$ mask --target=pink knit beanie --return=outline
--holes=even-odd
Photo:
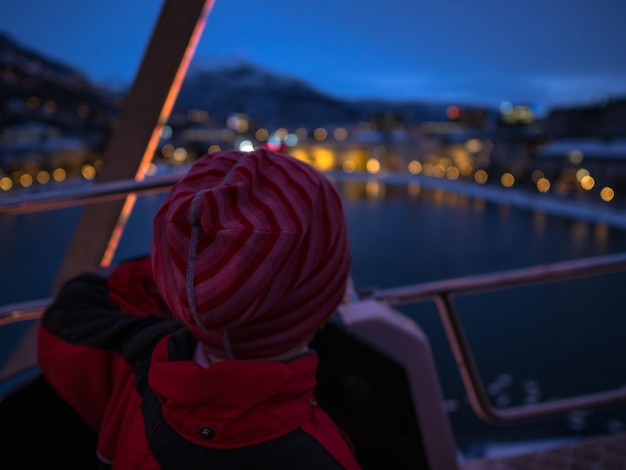
[[[308,165],[290,157],[263,148],[249,153],[227,151],[208,154],[197,161],[185,177],[171,189],[155,218],[152,251],[152,265],[157,286],[175,316],[180,318],[203,343],[209,353],[222,358],[248,359],[266,357],[282,353],[305,341],[335,310],[344,295],[350,262],[347,232],[339,195],[326,177]]]

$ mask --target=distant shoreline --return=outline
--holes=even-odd
[[[327,172],[327,176],[331,179],[337,181],[355,180],[366,181],[376,181],[387,184],[401,184],[418,183],[421,187],[431,189],[440,189],[448,192],[466,195],[494,203],[507,203],[518,208],[534,211],[539,210],[548,214],[578,220],[584,220],[589,222],[606,224],[614,228],[626,230],[626,211],[621,210],[611,207],[611,203],[578,202],[559,197],[552,194],[533,193],[521,190],[479,185],[475,183],[464,181],[452,181],[444,179],[404,173],[381,173],[375,174],[359,173]]]
[[[374,181],[386,184],[405,185],[412,183],[417,183],[423,188],[464,195],[497,204],[505,203],[520,209],[534,211],[541,211],[547,214],[575,220],[583,220],[588,222],[604,224],[616,229],[626,230],[626,211],[613,203],[582,201],[575,201],[547,193],[532,192],[515,188],[511,188],[483,185],[467,181],[453,181],[441,178],[429,177],[407,173],[399,173],[383,172],[376,174],[361,172],[348,173],[336,171],[324,172],[329,179],[337,182],[348,181],[359,181],[363,182]],[[32,196],[36,197],[47,191],[35,191],[31,190],[18,191],[14,194],[0,196],[0,205],[15,203],[15,199],[28,199]],[[93,182],[85,182],[80,179],[57,186],[53,191],[71,192]],[[161,175],[175,173],[185,174],[186,169],[179,167],[170,171],[160,172]]]

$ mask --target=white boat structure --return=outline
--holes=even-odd
[[[499,290],[526,285],[570,280],[626,270],[625,253],[367,292],[352,291],[338,311],[338,321],[323,332],[315,343],[321,359],[320,398],[322,404],[353,439],[362,468],[428,468],[434,470],[477,469],[626,469],[626,434],[617,433],[539,452],[535,448],[520,455],[467,460],[457,451],[428,338],[418,324],[394,309],[397,305],[434,301],[444,327],[472,408],[479,417],[490,423],[507,426],[564,415],[570,412],[626,403],[626,387],[575,397],[508,408],[495,407],[487,393],[455,307],[456,295]],[[167,190],[180,175],[144,178],[159,138],[161,127],[166,123],[213,0],[165,1],[117,129],[105,149],[103,171],[97,184],[67,192],[25,196],[0,205],[0,215],[52,210],[75,205],[85,206],[57,279],[57,285],[75,274],[110,263],[138,194]],[[37,404],[45,403],[48,391],[37,376],[34,343],[25,338],[23,349],[14,353],[12,375],[2,380],[14,382],[8,395],[0,398],[0,421],[4,430],[0,442],[0,458],[3,468],[37,468],[33,462],[46,462],[52,457],[34,452],[19,429],[42,425]],[[51,299],[46,298],[0,307],[0,327],[20,322],[36,322]],[[348,397],[350,405],[335,395],[337,382],[349,378],[345,393],[368,390],[376,400]],[[67,419],[67,423],[58,423],[52,428],[75,438],[84,430],[61,411],[54,419]],[[31,467],[4,467],[13,455],[21,455]],[[324,367],[325,360],[342,367]],[[88,445],[75,440],[67,446]]]

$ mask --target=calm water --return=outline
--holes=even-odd
[[[357,288],[395,286],[515,268],[544,263],[626,251],[626,232],[599,225],[486,203],[480,200],[403,186],[341,182],[340,187],[343,193],[353,256],[352,274]],[[617,386],[624,383],[626,367],[626,343],[622,340],[626,327],[623,288],[625,275],[611,275],[581,281],[503,291],[460,298],[458,306],[485,382],[496,405],[502,407]],[[69,242],[68,238],[80,213],[78,208],[47,213],[0,218],[0,304],[48,296],[49,288]],[[511,429],[494,428],[480,424],[470,411],[440,323],[433,305],[421,304],[402,308],[403,312],[415,319],[429,336],[458,441],[469,452],[479,439],[508,438],[561,434],[572,435],[619,430],[626,422],[626,414],[619,410],[590,414],[578,414],[534,426]],[[140,197],[120,245],[118,259],[147,253],[151,232],[151,219],[163,196]],[[16,342],[19,329],[11,327],[0,331],[4,354]],[[0,349],[0,366],[4,359]]]

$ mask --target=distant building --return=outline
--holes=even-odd
[[[30,121],[5,128],[0,135],[0,166],[7,168],[13,167],[17,168],[27,164],[52,167],[65,166],[69,167],[78,166],[84,161],[89,152],[88,146],[84,139],[77,137],[62,135],[58,128],[50,124],[34,121]]]
[[[561,108],[551,111],[546,120],[546,133],[550,136],[558,138],[569,137],[595,137],[609,139],[620,137],[626,137],[626,97],[607,101],[601,104],[568,108]]]

